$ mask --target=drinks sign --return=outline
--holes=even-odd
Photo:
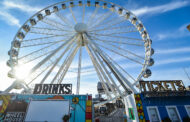
[[[33,94],[72,94],[72,84],[36,84],[34,90]]]
[[[186,90],[184,84],[183,86],[183,82],[180,80],[177,80],[173,81],[140,81],[140,87],[142,92],[159,92],[174,91],[184,91]]]

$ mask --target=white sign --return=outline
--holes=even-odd
[[[43,101],[31,101],[28,108],[28,112],[27,110],[25,121],[36,122],[38,121],[43,122],[47,121],[50,122],[52,121],[57,122],[63,122],[62,117],[63,119],[64,115],[68,115],[69,114],[70,104],[69,106],[69,101],[65,100],[45,100]]]

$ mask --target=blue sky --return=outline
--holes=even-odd
[[[190,1],[188,0],[140,0],[108,0],[113,2],[122,6],[131,11],[142,21],[148,32],[150,36],[153,41],[152,47],[155,49],[155,53],[153,57],[155,61],[155,65],[150,68],[153,74],[148,80],[182,80],[186,85],[190,85],[190,82],[184,72],[182,68],[186,67],[189,74],[190,74],[190,32],[186,28],[187,25],[190,24]],[[2,0],[0,2],[0,50],[1,55],[0,60],[0,68],[1,66],[0,75],[0,90],[3,90],[14,80],[7,77],[7,73],[10,69],[6,66],[6,62],[9,58],[7,53],[11,46],[11,42],[20,26],[31,16],[43,8],[54,3],[62,1],[63,0]]]

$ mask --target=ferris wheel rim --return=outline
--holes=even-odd
[[[19,32],[23,32],[20,30],[24,29],[22,27],[27,24],[30,20],[31,19],[33,18],[43,11],[49,8],[57,5],[62,3],[71,2],[71,0],[66,0],[68,1],[59,2],[49,6],[39,11],[29,18],[20,28],[17,32],[13,40],[13,41],[16,40],[17,36]],[[141,73],[139,75],[135,83],[132,84],[133,86],[136,85],[142,76],[145,70],[147,69],[148,65],[151,55],[146,55],[145,53],[145,58]],[[137,18],[137,22],[142,24],[142,23],[133,13],[122,7],[116,4],[109,2],[101,0],[96,0],[99,1],[100,1],[112,4],[113,5],[118,6],[120,8],[124,9],[126,11],[130,12],[132,15],[133,16]],[[149,34],[147,32],[147,36],[145,41],[150,40]],[[151,49],[151,45],[149,41],[148,43],[149,43],[149,50]],[[146,31],[145,25],[144,27],[143,25],[143,30]],[[11,45],[11,50],[14,49],[13,45],[12,47]],[[147,52],[148,49],[146,49],[148,47],[144,47]],[[10,60],[12,60],[12,58],[10,55]],[[11,68],[13,68],[13,65],[11,65]],[[139,31],[140,35],[142,32]],[[18,53],[20,49],[19,47],[18,51]],[[136,27],[136,23],[135,26],[134,24],[132,24]],[[83,6],[86,6],[86,2],[85,5]],[[46,14],[44,17],[45,19]],[[27,36],[28,31],[26,34]],[[18,61],[18,56],[17,59]],[[53,13],[52,11],[51,13]]]

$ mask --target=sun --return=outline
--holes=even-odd
[[[32,69],[31,65],[19,64],[19,65],[15,67],[15,76],[17,80],[22,80],[22,81],[28,77],[30,73],[31,67]]]

